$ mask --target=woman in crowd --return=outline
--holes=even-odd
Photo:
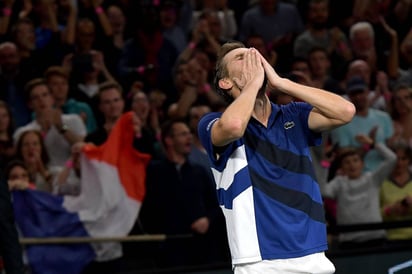
[[[9,162],[5,170],[5,177],[7,180],[9,188],[9,190],[24,190],[29,188],[34,190],[35,186],[31,181],[31,179],[29,175],[29,172],[24,162],[23,162],[19,160],[12,160],[14,161]]]
[[[380,195],[382,216],[384,221],[393,221],[410,220],[412,217],[412,179],[411,172],[409,168],[412,163],[412,148],[405,144],[398,144],[393,149],[397,156],[397,162],[390,176],[385,181],[381,187]],[[387,238],[390,240],[399,240],[412,239],[412,228],[396,228],[396,229],[387,229]]]
[[[52,184],[55,176],[60,168],[56,167],[48,167],[49,159],[48,153],[44,145],[43,138],[40,132],[36,130],[29,130],[22,133],[16,144],[16,158],[24,162],[29,172],[29,175],[33,180],[36,189],[48,192],[52,192],[53,190]]]

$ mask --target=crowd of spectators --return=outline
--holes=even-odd
[[[325,134],[322,146],[312,151],[315,169],[325,195],[325,208],[330,224],[349,224],[387,220],[403,220],[412,217],[412,24],[412,0],[355,0],[349,1],[327,0],[117,0],[3,0],[0,4],[0,169],[11,190],[36,189],[58,195],[76,195],[80,194],[78,153],[71,148],[81,141],[103,145],[118,118],[127,111],[134,112],[135,149],[152,155],[152,161],[147,171],[147,203],[143,202],[142,214],[131,233],[195,234],[194,241],[179,247],[171,243],[156,248],[156,261],[161,265],[204,263],[228,260],[225,226],[214,193],[215,187],[205,152],[197,138],[197,122],[206,112],[223,110],[229,101],[215,91],[213,80],[216,55],[219,48],[226,41],[237,40],[260,51],[279,74],[300,83],[331,91],[350,100],[356,107],[356,117],[348,124]],[[411,229],[402,229],[389,232],[379,231],[378,239],[412,239]],[[272,101],[280,104],[301,100],[274,90],[267,90]],[[339,237],[338,241],[353,243],[367,242],[370,238],[348,233]],[[357,217],[360,208],[369,208],[374,218]]]

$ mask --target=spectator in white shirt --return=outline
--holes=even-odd
[[[49,89],[46,83],[43,79],[37,78],[28,82],[25,87],[25,92],[29,107],[33,110],[35,117],[33,121],[24,126],[17,128],[13,137],[16,143],[22,133],[27,130],[35,129],[40,131],[44,139],[45,146],[50,157],[50,165],[55,166],[63,166],[66,161],[71,156],[71,145],[77,142],[82,141],[86,134],[87,133],[86,128],[79,115],[75,114],[62,114],[60,109],[54,108],[54,102]]]

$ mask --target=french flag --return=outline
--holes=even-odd
[[[23,237],[119,237],[128,235],[136,220],[145,194],[145,180],[146,168],[151,158],[149,154],[141,153],[133,148],[133,141],[134,135],[132,119],[132,112],[127,112],[120,117],[110,134],[107,141],[101,147],[88,144],[83,148],[81,159],[81,192],[79,196],[54,196],[48,193],[34,190],[13,191],[13,200],[16,222]],[[102,261],[120,257],[122,252],[120,243],[87,243],[81,244],[53,245],[49,244],[41,245],[27,245],[26,250],[27,258],[33,274],[46,274],[50,273],[71,274],[80,273],[85,266],[93,260]]]

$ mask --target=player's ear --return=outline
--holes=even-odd
[[[224,89],[222,90],[227,90],[231,89],[233,85],[232,81],[231,81],[227,78],[223,78],[218,81],[219,88]]]

